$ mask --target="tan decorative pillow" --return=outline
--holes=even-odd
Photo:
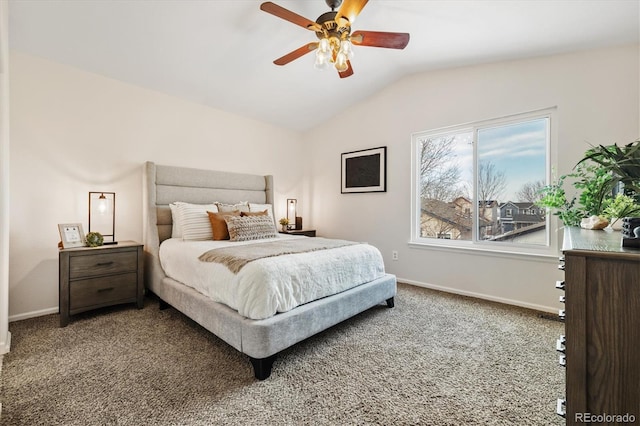
[[[235,216],[226,216],[225,219],[226,220],[231,241],[244,241],[271,238],[276,238],[277,234],[273,226],[273,222],[270,216],[266,215],[261,215],[257,216],[243,216],[239,217]]]
[[[219,241],[220,240],[226,240],[230,239],[230,237],[227,225],[225,218],[227,216],[231,217],[236,216],[240,217],[240,211],[236,210],[231,212],[216,213],[207,211],[211,225],[213,240]]]
[[[248,212],[242,211],[241,214],[242,217],[247,216],[269,216],[268,210],[266,208],[264,211],[250,212]]]
[[[272,219],[274,226],[274,230],[277,232],[276,222],[275,217],[273,212],[273,208],[272,204],[249,203],[249,211],[252,212],[261,212],[265,210],[267,211],[267,213]]]
[[[249,212],[250,210],[248,202],[241,202],[234,204],[228,204],[217,202],[213,203],[216,205],[219,212],[226,212],[235,211],[237,210],[243,212]]]

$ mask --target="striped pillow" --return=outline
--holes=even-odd
[[[186,241],[189,240],[212,240],[213,237],[211,225],[207,211],[217,212],[217,206],[214,204],[201,204],[179,203],[175,203],[177,214],[174,220],[178,219],[180,225],[179,227],[182,231],[182,239]]]
[[[224,218],[226,222],[231,241],[245,241],[278,237],[273,225],[273,221],[271,217],[267,215],[262,215],[260,216],[225,216]]]

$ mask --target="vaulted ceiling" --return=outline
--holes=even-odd
[[[640,0],[370,0],[352,27],[357,30],[409,32],[412,38],[405,50],[397,50],[356,46],[353,61],[354,76],[341,80],[335,71],[318,71],[313,68],[314,54],[308,54],[283,67],[274,65],[273,60],[315,39],[315,33],[261,11],[258,0],[9,0],[9,48],[95,73],[294,130],[303,131],[321,123],[397,80],[417,72],[635,43],[640,42]],[[329,9],[324,0],[286,1],[273,0],[277,4],[313,21]]]

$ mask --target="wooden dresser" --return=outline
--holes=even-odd
[[[118,304],[135,302],[138,308],[142,308],[144,291],[143,276],[143,245],[132,241],[122,241],[115,245],[108,245],[92,248],[88,247],[61,249],[59,253],[59,295],[60,327],[68,325],[70,315],[102,307]]]
[[[640,422],[640,250],[621,248],[621,232],[612,232],[585,230],[578,228],[565,228],[563,249],[565,280],[555,285],[564,291],[565,310],[559,313],[565,318],[565,336],[560,336],[556,347],[561,353],[560,362],[566,369],[566,398],[558,401],[558,411],[564,411],[568,425],[585,423],[600,419],[597,424],[615,424]]]

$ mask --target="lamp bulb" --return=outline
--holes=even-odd
[[[320,70],[324,70],[328,68],[329,67],[329,63],[327,59],[327,55],[321,51],[319,49],[316,55],[316,59],[314,65],[315,68]]]
[[[348,40],[342,40],[340,43],[340,52],[342,52],[348,59],[352,59],[354,55],[351,42]]]
[[[97,206],[97,210],[99,214],[104,214],[107,212],[108,208],[108,202],[107,198],[103,195],[101,195],[98,199]]]
[[[339,52],[336,57],[335,67],[337,71],[342,72],[346,71],[349,67],[347,57],[344,53],[340,52]]]

